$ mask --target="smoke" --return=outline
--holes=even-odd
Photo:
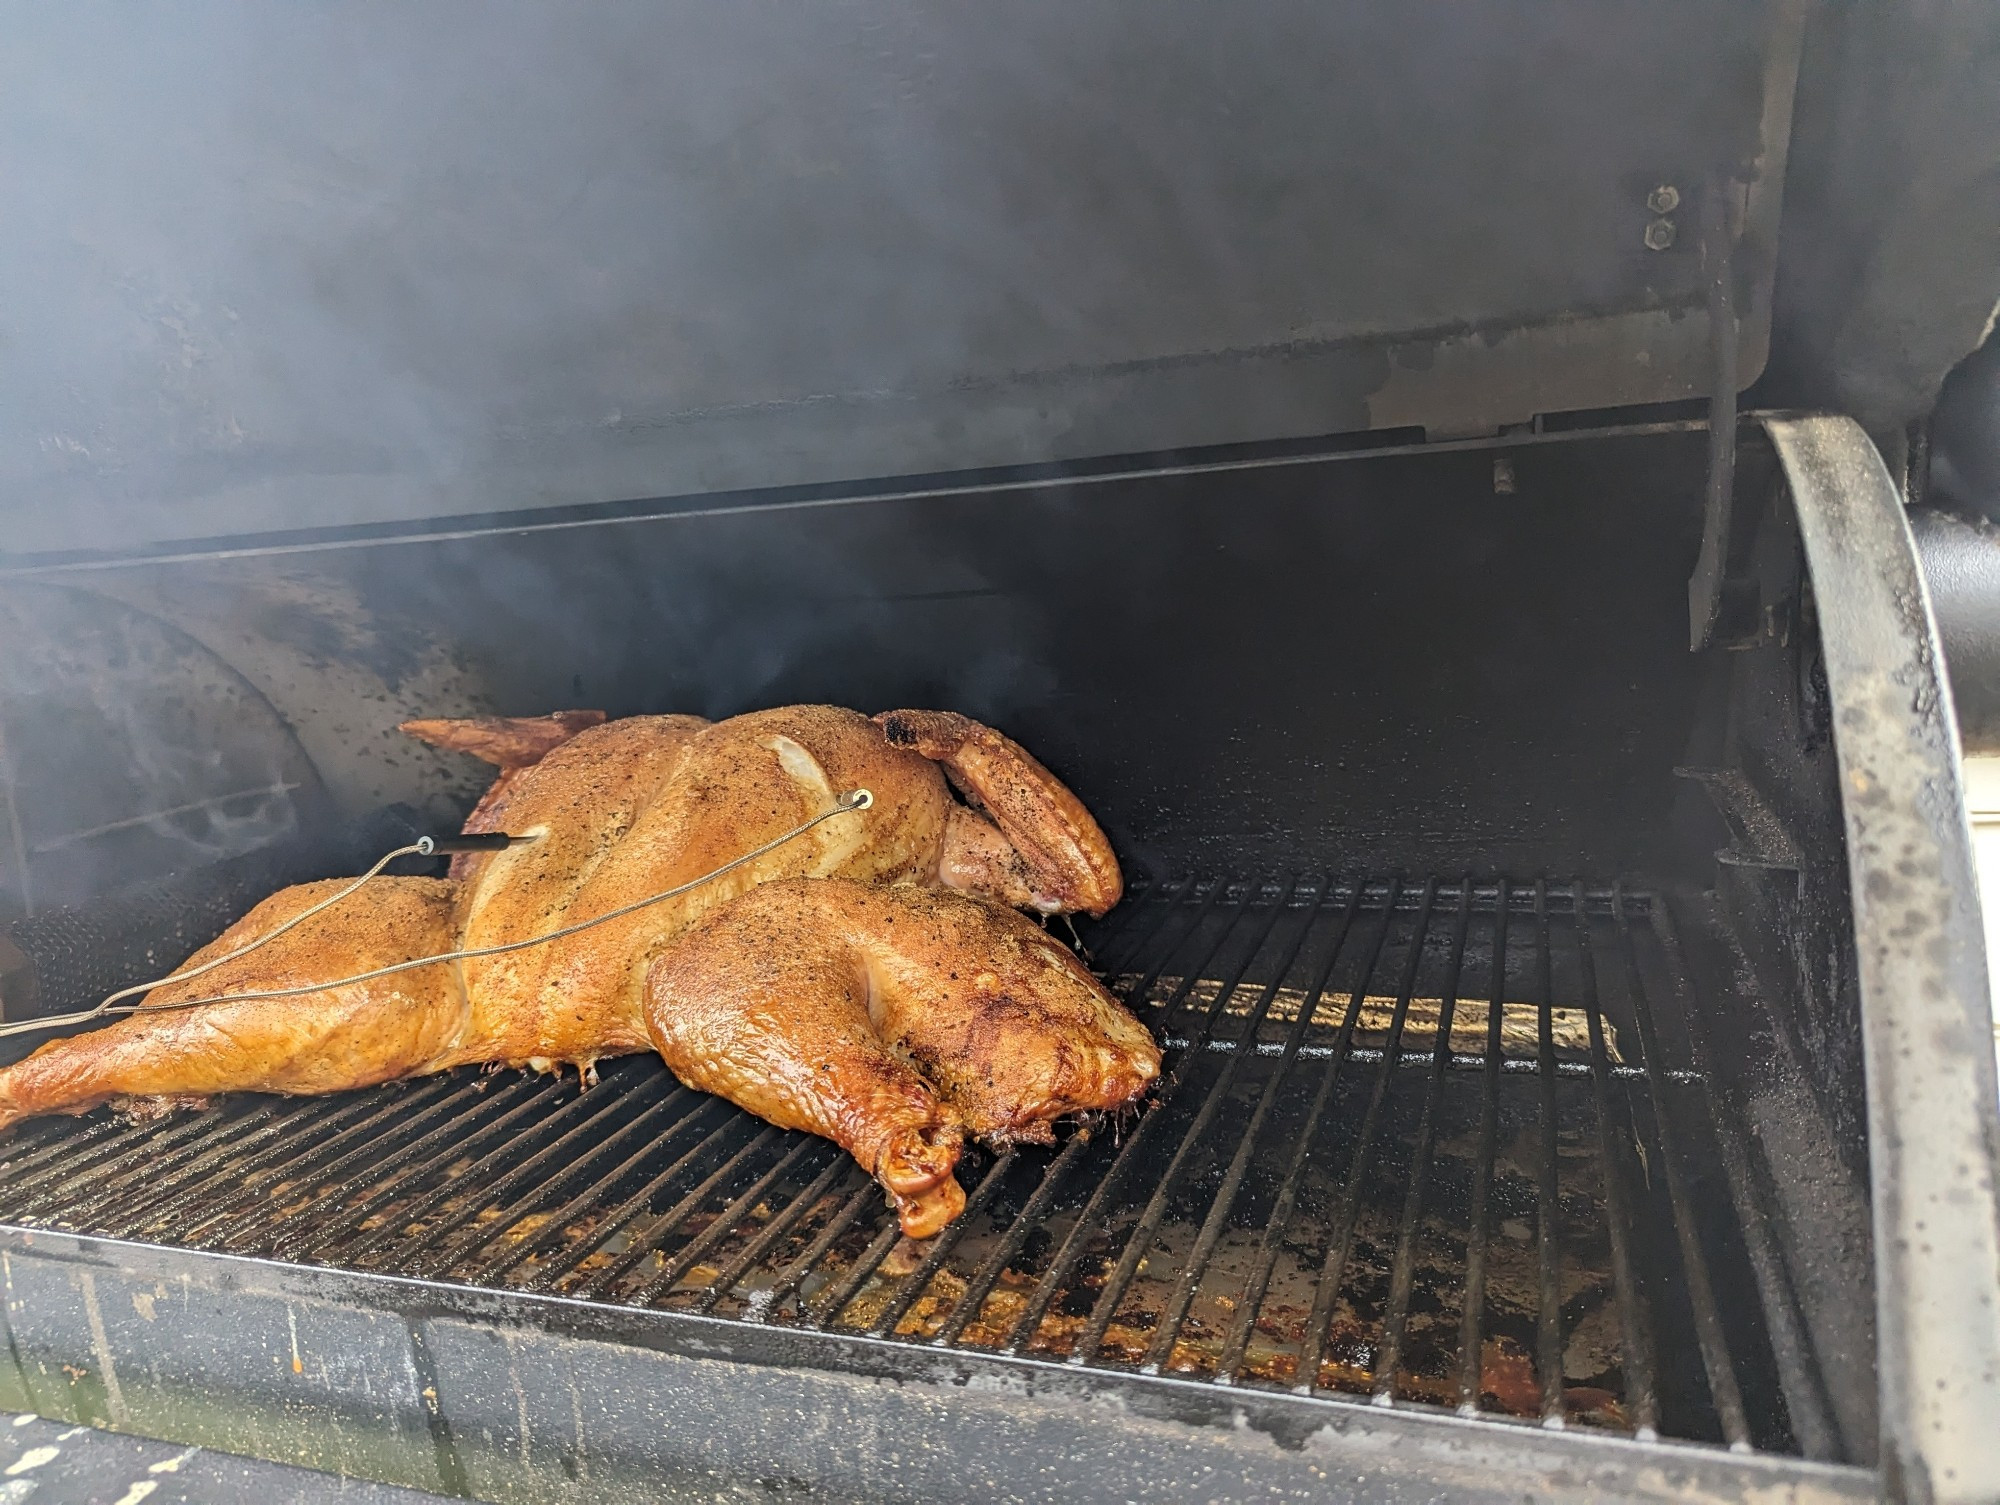
[[[1761,19],[1623,5],[1609,28],[1560,5],[1476,24],[1461,7],[1125,5],[1043,0],[1007,7],[682,1],[624,8],[218,4],[166,8],[21,7],[0,42],[0,137],[10,144],[7,215],[0,217],[0,474],[14,553],[924,473],[1358,429],[1399,348],[1401,386],[1423,388],[1421,333],[1671,299],[1694,285],[1691,259],[1637,250],[1661,143],[1697,131],[1697,158],[1755,128]],[[1579,261],[1577,224],[1591,247],[1629,229],[1621,250]]]
[[[0,901],[20,913],[79,900],[96,891],[237,855],[289,835],[319,791],[316,773],[275,711],[244,682],[173,629],[97,597],[50,587],[13,586],[0,599],[0,637],[10,648],[0,659],[0,745],[4,745],[4,827],[0,827]]]
[[[12,148],[0,244],[0,507],[15,554],[470,515],[545,521],[547,509],[806,486],[1360,430],[1388,381],[1410,422],[1463,415],[1495,393],[1530,409],[1551,372],[1601,395],[1603,358],[1678,397],[1701,341],[1626,351],[1634,309],[1662,320],[1700,296],[1694,237],[1647,252],[1648,192],[1760,151],[1770,19],[1760,7],[1563,4],[1502,9],[1281,0],[1258,8],[1038,0],[1002,7],[684,0],[634,7],[272,6],[243,1],[147,12],[77,4],[23,9],[0,39],[0,135]],[[315,640],[323,601],[268,591],[236,560],[209,571],[220,605],[180,592],[177,618],[214,626],[342,788],[375,791],[442,774],[391,749],[399,716],[582,707],[728,714],[785,699],[952,706],[1004,727],[1065,768],[1111,765],[1160,812],[1180,798],[1148,743],[1196,733],[1115,690],[1141,664],[1206,663],[1216,720],[1261,713],[1248,687],[1278,683],[1286,631],[1324,633],[1249,580],[1242,550],[1298,573],[1254,517],[1138,503],[1114,490],[774,511],[315,554],[304,570],[374,628]],[[214,778],[155,747],[134,763],[163,786]],[[1356,518],[1317,534],[1284,509],[1291,551],[1326,550]],[[1203,588],[1197,557],[1229,575],[1231,619]],[[1247,730],[1202,730],[1210,770]],[[1171,671],[1145,668],[1149,696],[1184,693]],[[1367,667],[1333,662],[1329,685],[1366,683]],[[1119,528],[1079,526],[1117,494]],[[1256,790],[1259,832],[1281,797]]]

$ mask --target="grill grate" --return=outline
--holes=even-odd
[[[1089,1366],[1787,1450],[1794,1446],[1752,1266],[1719,1164],[1742,1147],[1716,1140],[1677,947],[1659,906],[1645,894],[1544,883],[1208,876],[1145,886],[1088,939],[1097,965],[1170,1048],[1160,1091],[1143,1114],[1066,1133],[1057,1147],[968,1153],[966,1215],[927,1245],[903,1240],[879,1190],[831,1143],[784,1132],[680,1085],[650,1056],[611,1063],[600,1082],[466,1072],[324,1100],[242,1098],[162,1124],[136,1125],[107,1114],[25,1125],[0,1160],[0,1221],[36,1227]]]

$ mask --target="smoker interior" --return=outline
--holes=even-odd
[[[1097,810],[1132,874],[1132,896],[1081,939],[1094,965],[1170,1047],[1162,1088],[1141,1113],[963,1164],[968,1214],[930,1244],[903,1242],[878,1190],[835,1150],[684,1090],[650,1057],[606,1065],[601,1082],[465,1073],[319,1101],[246,1098],[143,1126],[102,1113],[17,1130],[0,1161],[0,1216],[11,1226],[568,1300],[621,1313],[635,1341],[665,1344],[688,1317],[1089,1370],[1469,1414],[1867,1463],[1874,1393],[1859,1068],[1831,752],[1816,712],[1811,599],[1767,457],[1747,442],[1726,646],[1688,653],[1685,584],[1699,540],[1704,435],[1670,425],[1382,453],[1210,455],[1103,474],[920,483],[297,539],[121,563],[55,564],[14,591],[86,593],[171,622],[250,681],[296,732],[332,802],[358,810],[393,793],[440,817],[463,810],[477,774],[403,752],[388,729],[400,716],[556,708],[723,713],[794,700],[954,706],[1018,735]],[[10,746],[34,746],[32,699],[0,701]]]

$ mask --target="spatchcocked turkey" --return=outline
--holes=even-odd
[[[478,1063],[550,1069],[656,1047],[679,1077],[779,1124],[832,1137],[885,1185],[912,1237],[934,1234],[964,1206],[952,1172],[967,1134],[1003,1141],[1047,1139],[1053,1119],[1131,1103],[1157,1075],[1160,1054],[1144,1028],[1062,947],[1019,911],[1105,913],[1123,885],[1108,842],[1081,803],[1017,744],[955,713],[896,711],[870,719],[841,708],[802,705],[709,722],[680,715],[605,720],[597,713],[408,723],[413,736],[485,758],[501,771],[465,829],[535,837],[501,851],[459,855],[448,878],[382,878],[250,954],[146,996],[147,1009],[221,995],[200,1007],[132,1014],[98,1031],[55,1041],[0,1074],[0,1127],[45,1112],[80,1112],[113,1099],[187,1099],[234,1091],[327,1093]],[[714,880],[603,926],[500,956],[447,962],[287,998],[227,1001],[229,995],[329,982],[407,959],[539,937],[701,877],[833,808],[841,793],[866,788],[873,797]],[[338,880],[287,888],[259,905],[190,963],[233,953],[339,890]]]

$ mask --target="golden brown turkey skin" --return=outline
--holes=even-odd
[[[575,709],[536,717],[484,717],[406,721],[398,729],[429,745],[472,756],[495,765],[500,770],[465,823],[465,831],[491,831],[490,811],[503,799],[520,773],[584,730],[605,723],[604,711]],[[448,872],[453,879],[464,877],[477,861],[475,854],[456,854]]]
[[[722,1095],[775,1124],[832,1137],[879,1179],[897,1201],[906,1234],[926,1238],[959,1214],[965,1198],[951,1177],[966,1133],[998,1142],[1049,1141],[1052,1120],[1075,1112],[1113,1110],[1136,1100],[1158,1075],[1160,1053],[1147,1031],[1068,951],[1022,915],[988,901],[910,885],[875,887],[844,881],[791,880],[766,884],[713,914],[660,957],[648,975],[645,1015],[653,1042],[675,1074],[691,1086]]]
[[[831,809],[840,793],[865,786],[874,796],[869,809],[836,817],[739,869],[634,915],[546,945],[462,965],[472,1013],[464,1040],[439,1063],[584,1061],[648,1046],[639,1007],[644,970],[656,954],[699,917],[759,883],[788,876],[842,876],[872,882],[932,874],[940,863],[950,802],[935,764],[892,747],[868,719],[833,707],[791,707],[709,724],[692,717],[633,717],[584,731],[523,772],[476,823],[482,828],[538,836],[535,842],[481,858],[466,874],[459,895],[461,945],[475,949],[544,934],[696,879]]]
[[[950,1172],[965,1126],[984,1136],[1036,1138],[1059,1113],[1122,1103],[1144,1087],[1130,1062],[1157,1062],[1149,1040],[1063,949],[1007,910],[916,885],[955,884],[1043,910],[1108,907],[1121,887],[1110,847],[1075,797],[1009,740],[949,712],[893,712],[876,722],[840,708],[801,705],[711,722],[662,715],[604,722],[594,713],[413,725],[426,741],[480,753],[502,769],[466,829],[532,835],[534,842],[464,861],[449,879],[381,878],[296,930],[195,980],[154,990],[147,1004],[309,985],[436,953],[531,940],[702,877],[831,809],[842,792],[868,788],[870,808],[838,815],[720,878],[583,933],[497,957],[463,960],[296,996],[136,1014],[96,1032],[55,1041],[0,1074],[0,1127],[39,1112],[80,1112],[112,1098],[172,1098],[244,1090],[321,1094],[468,1064],[580,1065],[656,1043],[660,1013],[646,1007],[648,970],[706,917],[775,881],[827,877],[846,898],[795,904],[783,944],[743,930],[776,914],[752,907],[699,948],[701,968],[722,977],[729,944],[754,945],[767,956],[866,958],[873,1000],[926,998],[928,971],[959,974],[921,1022],[884,1013],[848,1052],[880,1065],[885,1040],[915,1065],[880,1078],[879,1111],[854,1098],[830,1132],[904,1197],[925,1197],[929,1219],[956,1215]],[[332,882],[291,888],[265,901],[191,963],[227,955],[338,890]],[[755,1064],[789,1060],[778,1039],[716,1063],[733,1099],[763,1112]],[[959,977],[1007,979],[992,996],[964,993]],[[803,1039],[826,1026],[824,1011],[793,1016]],[[672,1059],[690,1081],[703,1069],[690,1045]],[[993,817],[954,802],[944,771]],[[1062,1003],[1052,1014],[1022,1013],[1031,1000]],[[824,1112],[834,1100],[822,1093],[797,1112]]]

